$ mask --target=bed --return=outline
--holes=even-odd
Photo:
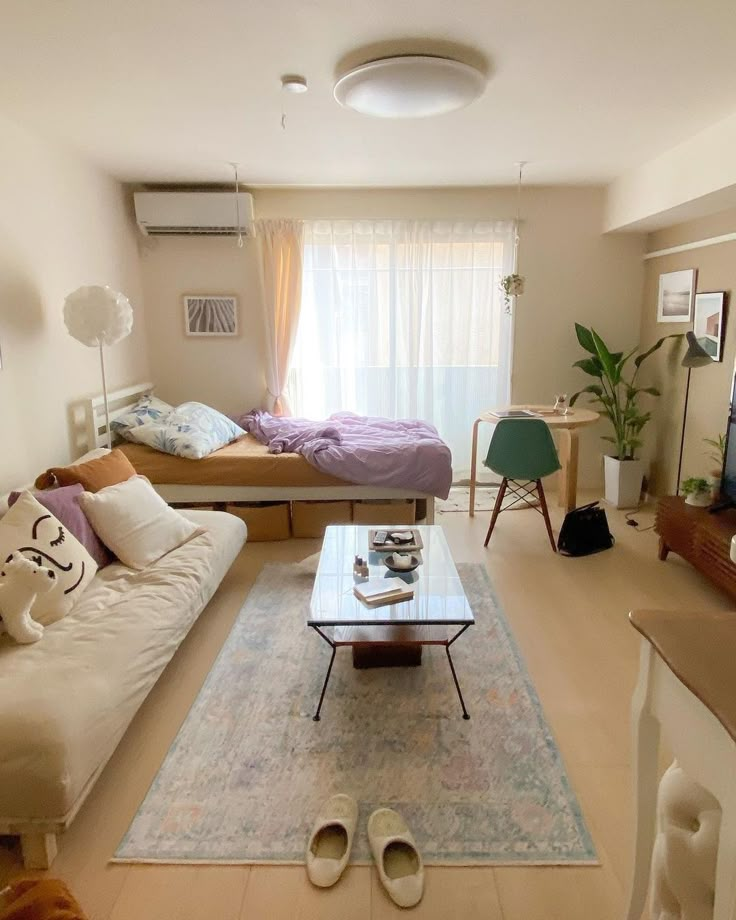
[[[301,455],[292,453],[270,454],[267,447],[248,435],[200,460],[189,460],[165,454],[143,445],[117,440],[113,433],[113,442],[124,451],[137,471],[148,478],[162,497],[171,504],[222,504],[231,502],[373,500],[415,499],[426,502],[426,523],[434,523],[435,497],[422,491],[352,483],[320,472]],[[83,401],[85,449],[108,446],[103,396],[96,396]],[[153,391],[153,384],[144,383],[108,393],[111,422],[134,405],[142,397]]]

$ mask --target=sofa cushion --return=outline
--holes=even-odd
[[[40,491],[33,495],[39,503],[53,514],[78,539],[91,555],[100,569],[112,561],[112,556],[93,529],[78,501],[85,489],[78,483],[64,487]],[[12,507],[22,493],[14,492],[9,495],[9,506]]]
[[[63,486],[79,483],[89,492],[96,492],[101,489],[127,480],[137,472],[122,451],[114,449],[95,459],[73,465],[50,468],[36,479],[35,486],[39,489],[47,489],[54,485]]]
[[[30,610],[33,619],[44,625],[48,625],[64,617],[80,598],[97,571],[97,565],[85,548],[64,525],[28,492],[24,492],[0,521],[0,561],[4,563],[13,552],[17,552],[52,570],[56,576],[54,588],[46,594],[38,597]]]
[[[204,532],[162,558],[158,563],[138,572],[116,562],[100,571],[71,613],[43,636],[43,641],[30,646],[16,646],[6,637],[0,638],[0,818],[6,821],[40,819],[64,822],[114,750],[136,712],[237,555],[246,537],[245,525],[237,518],[222,512],[192,511],[184,515]]]
[[[86,492],[80,497],[80,505],[92,524],[97,534],[122,563],[139,570],[154,562],[192,537],[198,528],[177,511],[171,508],[158,494],[144,476],[134,476],[124,482],[102,489],[96,493]]]

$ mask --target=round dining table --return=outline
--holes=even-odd
[[[533,405],[526,404],[502,407],[485,411],[473,422],[469,505],[469,516],[474,517],[477,467],[478,433],[480,423],[497,424],[504,417],[498,413],[525,410],[535,412],[549,427],[553,433],[559,433],[558,450],[561,466],[558,483],[558,503],[567,513],[576,507],[579,445],[578,429],[594,424],[600,417],[598,412],[585,408],[568,408],[565,414],[555,412],[551,406]]]

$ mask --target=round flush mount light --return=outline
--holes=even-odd
[[[423,118],[446,113],[468,105],[480,96],[486,86],[486,77],[480,70],[454,59],[427,55],[407,55],[383,58],[365,63],[352,69],[340,77],[334,86],[334,96],[339,103],[362,114],[386,118]]]

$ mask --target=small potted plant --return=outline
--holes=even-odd
[[[502,277],[500,281],[500,288],[504,295],[504,300],[507,311],[510,310],[511,298],[518,296],[524,293],[525,280],[524,276],[516,273],[512,273]]]
[[[726,438],[725,434],[719,434],[716,439],[706,438],[703,439],[704,443],[708,445],[710,449],[706,454],[713,464],[711,472],[711,491],[713,500],[716,501],[720,498],[721,482],[721,478],[724,462],[726,443]]]
[[[699,507],[708,507],[711,503],[711,483],[706,478],[690,477],[682,482],[681,486],[681,490],[685,497],[685,503],[691,505]]]

